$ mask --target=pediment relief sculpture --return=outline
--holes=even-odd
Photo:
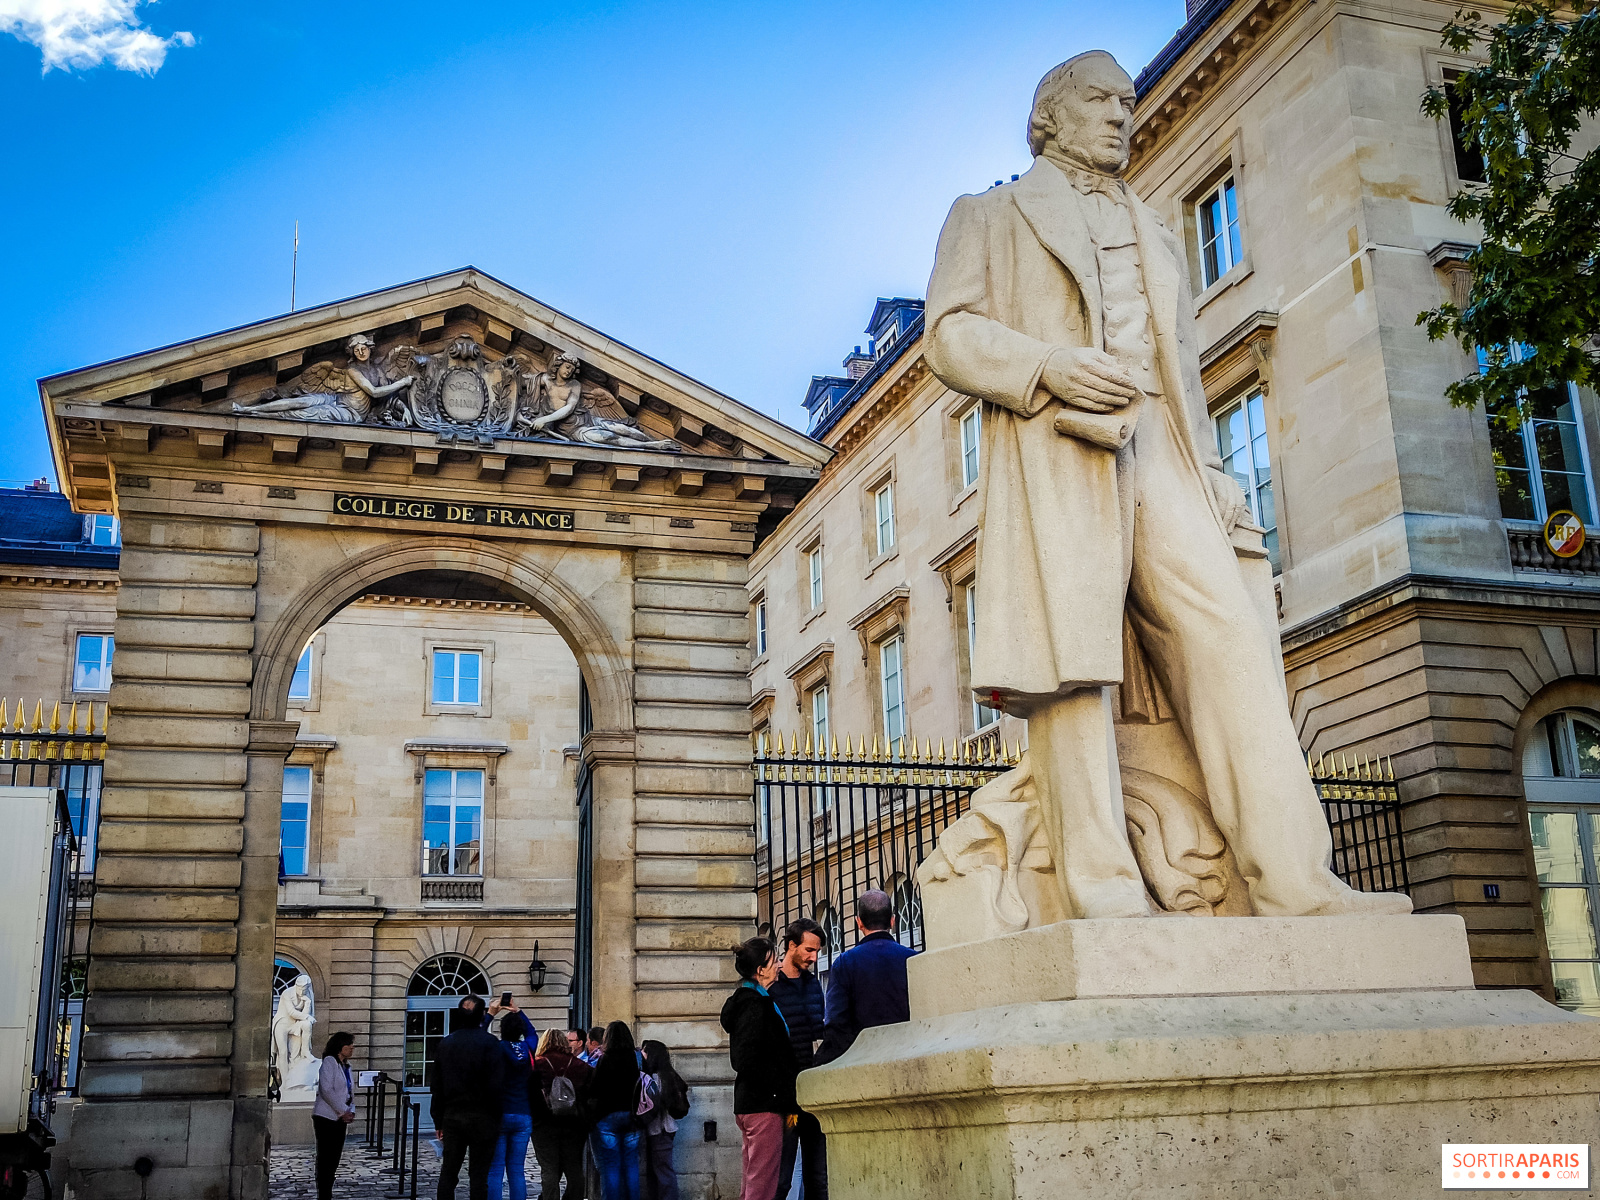
[[[270,415],[311,422],[376,425],[429,430],[444,440],[489,443],[500,437],[679,452],[684,449],[672,439],[654,437],[640,426],[610,389],[581,377],[582,362],[573,354],[555,353],[545,368],[512,354],[488,362],[482,346],[468,336],[452,338],[444,354],[425,354],[408,344],[396,345],[379,356],[373,338],[360,333],[347,340],[345,366],[327,360],[313,364],[286,384],[265,390],[254,401],[232,403],[232,412],[243,415]]]

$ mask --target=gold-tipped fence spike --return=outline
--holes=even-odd
[[[30,732],[35,733],[40,732],[43,720],[42,703],[42,699],[37,702]]]
[[[829,757],[835,759],[839,758],[838,740],[836,735],[831,736],[831,747]]]
[[[804,749],[806,758],[813,758],[813,732],[808,730],[807,736]]]
[[[880,761],[879,744],[877,735],[875,733],[871,750],[871,756],[869,761],[876,762]]]
[[[59,701],[56,701],[53,708],[49,729],[51,733],[58,733],[60,729],[61,706]]]

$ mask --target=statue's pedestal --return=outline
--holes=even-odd
[[[1473,992],[1462,922],[1455,916],[1377,918],[1186,918],[1068,923],[920,956],[911,962],[913,1021],[867,1031],[842,1060],[800,1076],[800,1100],[827,1132],[831,1192],[838,1198],[910,1200],[933,1196],[997,1200],[1284,1197],[1414,1198],[1440,1189],[1440,1143],[1600,1143],[1600,1021],[1572,1015],[1525,991]]]

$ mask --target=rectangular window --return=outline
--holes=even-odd
[[[480,703],[480,653],[473,651],[434,650],[433,657],[432,699],[434,703],[447,704],[476,705]]]
[[[1446,72],[1444,78],[1448,108],[1448,122],[1457,177],[1461,183],[1487,183],[1487,168],[1476,131],[1466,129],[1464,104],[1457,96],[1454,84],[1460,72]]]
[[[883,643],[880,648],[880,664],[883,706],[884,731],[889,750],[894,751],[897,742],[905,737],[907,728],[905,705],[903,671],[903,640],[897,636]]]
[[[291,680],[288,696],[289,700],[309,700],[311,695],[311,672],[313,648],[309,643],[303,650]]]
[[[756,613],[756,653],[758,657],[766,654],[768,633],[767,618],[767,606],[765,600],[758,601]]]
[[[481,876],[481,836],[484,784],[484,772],[480,770],[427,769],[424,774],[422,871],[426,875],[456,875]]]
[[[1257,390],[1215,417],[1217,446],[1225,470],[1235,478],[1247,497],[1251,517],[1254,523],[1266,530],[1264,540],[1273,571],[1280,571],[1279,545],[1271,469],[1265,425],[1263,395]]]
[[[966,615],[969,675],[976,672],[973,667],[977,627],[976,586],[968,586],[965,590]],[[999,719],[1000,712],[973,698],[974,729],[981,729]]]
[[[73,829],[78,841],[78,849],[73,870],[80,873],[92,873],[96,856],[102,768],[99,764],[62,764],[60,785],[64,790]]]
[[[830,736],[829,725],[829,688],[825,685],[814,689],[811,694],[811,711],[812,733],[819,757],[824,757]]]
[[[93,634],[81,633],[77,635],[74,663],[73,690],[80,692],[108,692],[112,681],[112,663],[114,652],[114,637],[109,634]]]
[[[1545,523],[1551,514],[1563,510],[1572,511],[1587,527],[1596,524],[1592,478],[1581,412],[1575,387],[1567,385],[1542,390],[1530,396],[1524,410],[1528,418],[1511,430],[1491,419],[1489,427],[1492,458],[1503,518]],[[1513,349],[1512,360],[1521,358],[1521,348]],[[1486,363],[1486,356],[1479,350],[1480,365]]]
[[[311,768],[307,766],[286,766],[284,770],[280,827],[280,872],[287,876],[304,876],[308,869],[308,838],[312,783]]]
[[[1239,225],[1234,179],[1230,175],[1196,203],[1196,217],[1199,234],[1203,286],[1210,287],[1242,259],[1242,240]]]
[[[981,404],[976,404],[959,420],[961,459],[961,484],[963,488],[969,487],[976,483],[979,470],[979,445],[981,429]]]
[[[1530,811],[1529,822],[1543,918],[1558,1005],[1573,1011],[1600,1017],[1600,948],[1597,944],[1596,919],[1600,907],[1600,807],[1574,806],[1560,810]]]
[[[810,609],[815,610],[823,605],[823,571],[822,548],[819,544],[808,553],[809,591]]]
[[[895,543],[895,529],[893,485],[890,481],[874,492],[875,525],[876,533],[876,553],[881,556],[891,550]]]
[[[119,523],[116,517],[103,514],[97,514],[87,517],[87,528],[88,539],[91,545],[105,547],[112,547],[119,544]]]

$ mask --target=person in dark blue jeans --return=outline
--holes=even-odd
[[[527,1200],[525,1161],[532,1128],[530,1089],[533,1076],[532,1062],[535,1033],[533,1025],[521,1011],[513,1005],[499,1009],[501,1048],[505,1063],[505,1077],[502,1089],[502,1110],[499,1139],[488,1171],[487,1188],[489,1200],[503,1200],[502,1180],[509,1181],[510,1200]]]
[[[906,962],[915,952],[895,941],[892,930],[893,918],[892,902],[886,892],[874,889],[861,894],[857,904],[856,921],[862,940],[832,963],[826,1001],[826,1021],[823,1042],[815,1057],[815,1065],[823,1065],[845,1054],[863,1029],[910,1021]]]
[[[798,1069],[805,1070],[815,1065],[815,1051],[825,1032],[824,992],[813,971],[825,935],[820,925],[807,917],[789,924],[784,935],[784,953],[778,973],[768,992],[785,1020]],[[797,1155],[802,1165],[802,1195],[805,1200],[828,1200],[828,1193],[825,1137],[815,1116],[802,1110],[793,1126],[786,1126],[780,1172],[778,1198],[789,1196]]]
[[[601,1182],[601,1200],[640,1200],[640,1153],[642,1130],[636,1118],[642,1076],[636,1047],[628,1024],[616,1020],[606,1028],[602,1052],[588,1088],[590,1111],[595,1122],[589,1144]]]

